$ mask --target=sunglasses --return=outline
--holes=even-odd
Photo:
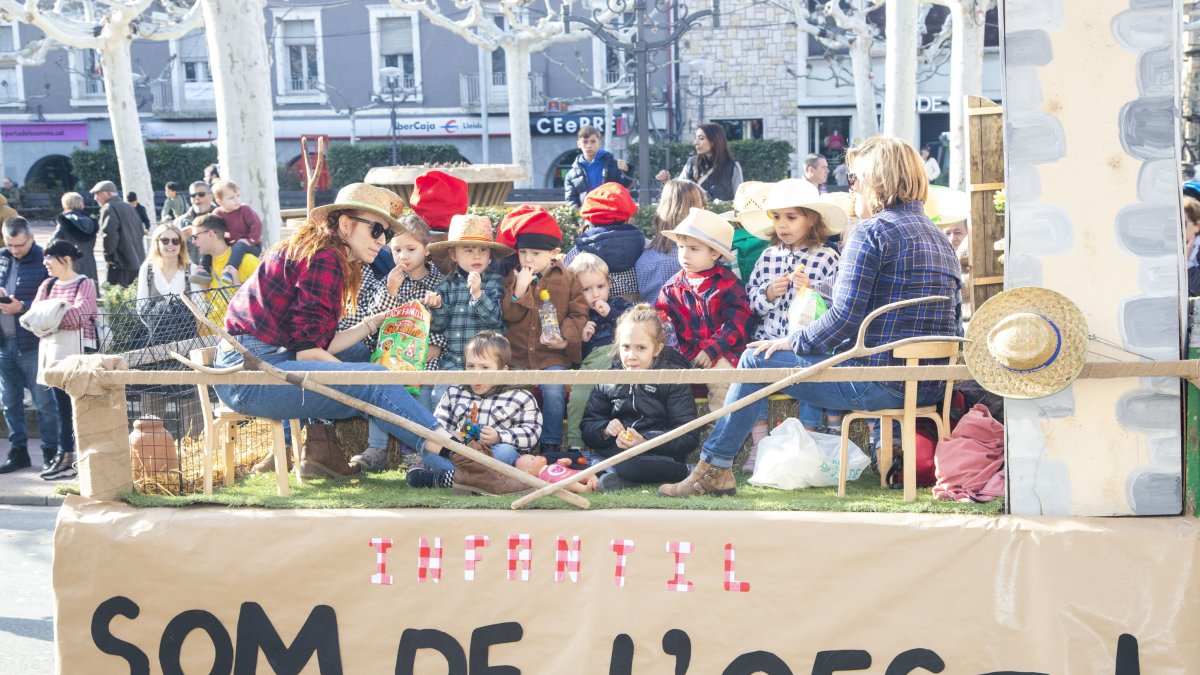
[[[200,235],[208,232],[211,230],[199,230],[189,236],[189,241],[193,241],[197,240]]]
[[[346,216],[350,219],[361,223],[371,225],[371,229],[370,234],[372,239],[378,239],[390,232],[390,228],[383,224],[376,221],[353,216]]]
[[[194,198],[197,197],[201,197],[206,196],[210,193],[206,192],[198,192],[196,193],[189,193],[189,196]]]
[[[180,245],[182,240],[177,237],[160,237],[158,241],[163,245],[176,246]]]

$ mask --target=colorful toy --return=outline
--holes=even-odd
[[[480,436],[482,427],[478,423],[478,404],[473,404],[470,416],[465,422],[462,429],[462,434],[465,442],[476,441],[480,440]]]
[[[545,457],[534,455],[521,455],[517,460],[515,465],[518,469],[535,476],[549,483],[555,483],[577,474],[579,470],[568,468],[572,461],[567,458],[562,458],[553,463],[549,463]],[[574,492],[583,493],[595,491],[598,486],[598,480],[596,476],[591,476],[583,481],[571,484],[568,489]]]

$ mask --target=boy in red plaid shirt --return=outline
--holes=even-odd
[[[674,327],[680,353],[698,368],[735,368],[746,344],[747,330],[752,316],[747,297],[741,282],[732,271],[717,262],[722,259],[731,262],[736,259],[732,248],[733,228],[726,220],[704,209],[693,208],[674,230],[665,230],[662,234],[677,242],[681,270],[664,285],[655,304],[661,316],[665,315]],[[713,383],[708,385],[709,409],[714,410],[723,406],[729,383]]]

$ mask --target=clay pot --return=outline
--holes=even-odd
[[[163,420],[152,416],[135,420],[129,439],[135,468],[137,474],[173,471],[179,470],[179,457],[174,438],[165,428]]]

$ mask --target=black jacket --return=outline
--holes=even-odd
[[[40,285],[49,276],[43,261],[43,249],[35,243],[27,254],[23,258],[17,259],[6,249],[0,250],[0,287],[6,287],[10,274],[17,274],[16,287],[12,295],[24,305],[25,310],[13,317],[17,320],[16,335],[19,348],[23,352],[34,352],[38,349],[39,338],[19,324],[19,317],[27,311],[32,303]]]
[[[92,217],[80,210],[72,210],[57,214],[55,218],[56,228],[49,241],[62,239],[76,245],[84,256],[75,263],[75,271],[88,277],[98,284],[98,271],[94,251],[97,236],[98,224]]]
[[[626,428],[632,427],[647,439],[653,439],[696,418],[697,412],[691,386],[686,384],[655,384],[623,385],[607,384],[593,387],[580,427],[585,445],[599,454],[609,457],[619,453],[615,438],[605,436],[604,429],[612,419],[619,419]],[[699,430],[693,430],[649,452],[682,461],[699,445]],[[654,369],[683,369],[691,366],[679,353],[669,348],[665,348],[654,364]],[[617,363],[613,369],[621,369]]]
[[[576,158],[564,179],[564,198],[566,202],[577,207],[581,206],[586,193],[590,191],[586,172],[581,163],[583,156],[581,152]],[[596,157],[604,160],[601,184],[609,182],[617,182],[630,189],[634,182],[633,178],[620,170],[615,157],[606,150],[601,150]]]
[[[574,249],[579,252],[588,252],[600,257],[607,265],[611,274],[627,271],[634,268],[646,245],[645,235],[637,226],[627,223],[615,223],[603,225],[592,226],[580,233],[574,240]]]

